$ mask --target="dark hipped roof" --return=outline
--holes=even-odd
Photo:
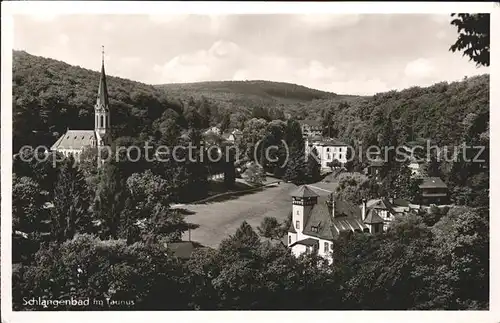
[[[388,210],[389,214],[395,215],[401,212],[401,208],[408,208],[410,203],[410,202],[407,201],[402,199],[395,199],[391,200],[387,198],[384,198],[379,200],[374,204],[370,207],[370,211],[374,209],[379,209]],[[398,210],[395,209],[397,208]]]
[[[311,238],[307,238],[302,240],[297,241],[290,245],[290,247],[292,247],[296,245],[301,245],[310,246],[314,247],[314,246],[318,247],[319,245],[319,241],[316,239]]]
[[[365,217],[364,223],[369,224],[385,223],[384,222],[384,221],[377,213],[374,209],[371,209],[368,213],[366,219]]]
[[[335,217],[333,217],[331,208],[327,203],[328,197],[320,197],[318,203],[313,206],[309,213],[305,215],[307,220],[304,226],[303,233],[306,235],[327,240],[333,240],[337,236],[344,232],[358,230],[362,231],[369,228],[363,223],[361,216],[361,209],[345,201],[337,199],[335,201]],[[313,227],[315,228],[313,232]]]
[[[97,140],[95,132],[92,130],[67,130],[67,132],[57,140],[51,148],[51,150],[64,149],[82,149],[87,146],[93,146],[96,144]]]
[[[291,193],[291,196],[294,197],[317,197],[320,196],[311,189],[305,185],[303,185],[298,188],[298,189]]]
[[[429,178],[424,178],[422,183],[418,186],[422,189],[423,188],[447,188],[447,185],[438,177],[427,177]]]

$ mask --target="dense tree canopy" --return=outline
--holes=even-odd
[[[476,14],[460,13],[451,15],[456,18],[451,21],[452,25],[456,26],[459,34],[457,41],[450,47],[451,52],[462,51],[464,56],[467,56],[479,66],[490,66],[490,14]]]

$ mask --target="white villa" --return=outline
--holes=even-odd
[[[318,153],[319,160],[321,165],[321,168],[325,170],[330,168],[328,164],[334,160],[338,160],[343,166],[347,161],[348,145],[337,140],[333,139],[325,139],[317,137],[312,137],[310,138],[306,138],[305,142],[305,146],[306,154],[310,153],[314,147]]]
[[[107,89],[107,85],[104,64],[104,55],[102,61],[101,73],[96,103],[94,107],[95,115],[95,125],[93,130],[73,130],[67,129],[66,133],[64,134],[52,145],[51,150],[60,152],[67,157],[71,155],[77,160],[79,160],[79,158],[84,149],[88,147],[99,147],[107,144],[111,141],[110,130],[111,126],[109,100]]]

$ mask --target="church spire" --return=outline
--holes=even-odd
[[[97,107],[105,108],[107,111],[109,103],[107,88],[106,76],[105,72],[104,63],[104,46],[102,46],[102,62],[101,73],[98,92],[97,103]]]
[[[100,135],[101,139],[105,139],[105,137],[109,137],[109,133],[111,126],[109,102],[107,87],[106,77],[104,65],[104,46],[102,46],[102,63],[101,72],[98,91],[97,99],[95,107],[95,131]]]

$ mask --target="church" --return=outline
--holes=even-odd
[[[73,130],[69,129],[51,146],[51,151],[56,151],[61,153],[67,157],[71,155],[78,161],[84,149],[89,148],[97,148],[111,144],[111,136],[110,132],[111,128],[110,111],[104,62],[104,51],[103,51],[101,71],[96,103],[94,109],[95,117],[93,130]]]

